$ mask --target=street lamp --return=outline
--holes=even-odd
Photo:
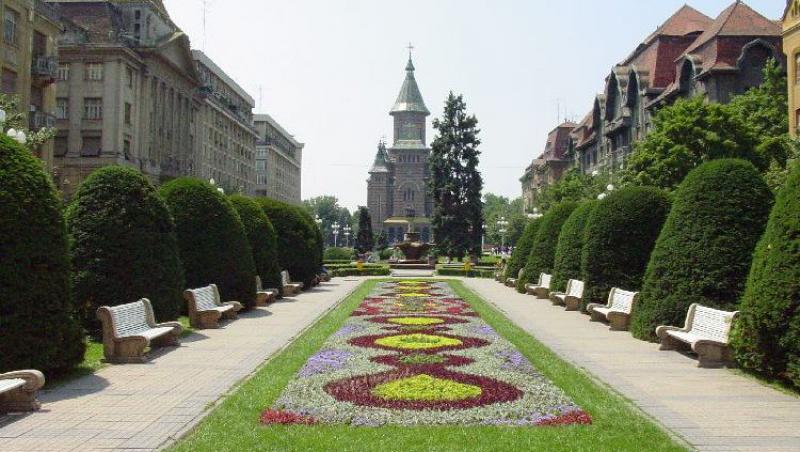
[[[344,234],[346,238],[346,247],[349,247],[349,238],[351,234],[352,230],[352,228],[348,225],[346,225],[343,229]]]
[[[340,225],[338,221],[333,223],[332,228],[332,232],[334,236],[334,247],[338,247],[338,236],[340,229]]]
[[[509,222],[504,218],[506,217],[501,217],[496,223],[499,229],[498,231],[501,235],[501,247],[504,248],[505,246],[505,237],[507,232],[507,227],[509,226]]]
[[[321,229],[322,223],[322,219],[317,215],[316,215],[314,220],[318,227]]]
[[[528,213],[528,218],[532,220],[534,220],[542,217],[543,215],[540,211],[538,207],[534,207],[533,212],[529,214]]]

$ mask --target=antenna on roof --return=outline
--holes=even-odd
[[[214,0],[202,0],[203,9],[202,13],[203,21],[203,37],[202,50],[205,51],[206,49],[207,25],[207,15],[210,3]]]

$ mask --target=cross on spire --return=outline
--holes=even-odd
[[[409,52],[409,59],[411,58],[412,54],[412,52],[415,48],[412,44],[410,41],[407,48]]]

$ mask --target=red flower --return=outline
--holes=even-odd
[[[261,423],[265,425],[291,425],[295,424],[310,425],[318,423],[313,417],[300,415],[295,413],[279,410],[268,409],[263,412],[261,416]]]
[[[592,419],[589,414],[581,410],[575,410],[577,411],[572,411],[557,417],[546,419],[536,422],[536,425],[545,426],[556,426],[582,424],[587,425],[592,423]]]

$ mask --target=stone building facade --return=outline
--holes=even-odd
[[[195,117],[202,104],[197,95],[201,83],[190,48],[189,39],[171,20],[160,0],[99,1],[78,1],[60,0],[59,4],[65,29],[59,40],[59,58],[56,109],[58,133],[55,140],[55,179],[68,197],[94,169],[109,165],[124,165],[138,168],[156,184],[178,176],[194,174],[194,150],[198,140]]]
[[[1,0],[0,5],[2,35],[1,76],[0,91],[5,94],[11,94],[17,96],[19,112],[27,115],[30,130],[38,130],[42,128],[55,126],[56,88],[55,82],[58,55],[57,40],[60,34],[61,26],[57,9],[41,0]],[[51,170],[53,166],[53,144],[52,140],[34,151],[43,161],[46,168]]]
[[[741,1],[735,1],[714,20],[686,4],[649,36],[626,58],[614,66],[606,79],[604,91],[595,97],[592,109],[577,126],[573,132],[570,152],[579,168],[584,172],[603,171],[612,172],[624,167],[625,159],[631,153],[633,143],[645,137],[652,127],[652,119],[658,109],[680,98],[701,96],[710,102],[728,102],[732,97],[762,83],[764,66],[769,58],[776,58],[783,63],[780,25],[761,15]]]
[[[401,241],[404,233],[410,228],[420,232],[422,241],[431,241],[429,218],[432,210],[432,200],[428,191],[429,174],[428,163],[430,152],[426,139],[427,116],[431,115],[425,104],[415,78],[415,69],[410,56],[406,68],[406,76],[397,99],[389,114],[393,117],[393,128],[394,138],[390,148],[383,142],[379,143],[378,150],[367,181],[367,202],[372,220],[372,227],[375,234],[385,231],[390,244]]]
[[[268,114],[256,114],[255,119],[255,127],[257,132],[256,155],[255,161],[256,179],[255,194],[293,204],[301,204],[301,196],[302,156],[304,144],[299,142]]]
[[[559,180],[567,169],[572,165],[572,161],[569,157],[570,135],[577,124],[565,121],[550,132],[543,152],[529,165],[520,181],[522,183],[523,201],[524,210],[528,212],[532,211],[536,203],[539,194],[544,187]]]
[[[201,105],[195,116],[196,135],[191,175],[206,180],[212,179],[228,193],[241,193],[247,195],[254,195],[256,191],[256,171],[255,166],[256,142],[259,136],[253,122],[254,99],[201,51],[193,50],[192,52],[201,84],[198,95],[202,100]]]
[[[798,125],[800,125],[800,0],[787,0],[787,5],[783,17],[783,51],[787,59],[787,68],[789,131],[791,135],[796,137],[798,134]]]

